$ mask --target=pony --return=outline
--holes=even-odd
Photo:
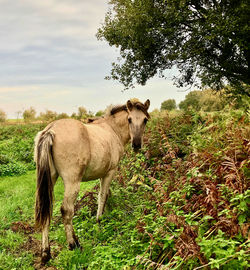
[[[81,181],[88,181],[96,179],[100,179],[100,190],[98,196],[98,208],[96,218],[98,222],[104,210],[108,194],[111,181],[117,169],[120,160],[124,152],[124,147],[130,140],[134,150],[137,151],[142,147],[144,130],[147,122],[150,117],[148,111],[150,104],[148,99],[144,104],[138,101],[134,102],[128,100],[126,104],[113,107],[105,117],[92,121],[87,125],[78,120],[70,119],[65,119],[57,120],[51,123],[38,133],[35,139],[34,159],[36,163],[37,177],[35,212],[35,226],[42,232],[41,251],[41,264],[46,263],[51,257],[49,239],[49,227],[52,216],[53,202],[53,189],[59,175],[64,181],[64,197],[61,208],[61,212],[68,244],[70,250],[80,246],[78,239],[75,234],[73,229],[72,220],[74,213],[74,203],[79,193]]]

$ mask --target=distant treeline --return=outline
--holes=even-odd
[[[62,112],[63,113],[58,113],[54,111],[50,110],[47,110],[38,114],[37,113],[34,107],[29,107],[31,108],[26,109],[22,112],[18,112],[17,115],[17,119],[22,118],[26,122],[34,121],[38,120],[46,122],[49,122],[55,120],[66,118],[85,119],[96,116],[97,117],[103,116],[102,115],[106,112],[101,110],[94,114],[93,112],[87,110],[86,108],[81,106],[82,107],[78,107],[78,110],[75,114],[75,112],[70,115],[66,113]],[[4,111],[0,109],[0,122],[5,122],[7,119],[7,115]]]
[[[235,109],[242,108],[246,110],[250,108],[250,98],[246,96],[240,97],[229,95],[223,91],[219,92],[216,92],[210,89],[205,90],[201,91],[194,90],[196,91],[191,91],[186,95],[184,100],[180,102],[178,106],[180,110],[186,111],[191,109],[197,111],[204,111],[206,112],[219,111],[225,108],[226,106]],[[161,110],[166,110],[170,111],[176,109],[177,109],[177,105],[175,99],[169,99],[161,102]]]
[[[227,93],[223,91],[217,92],[210,89],[205,89],[207,90],[199,91],[197,90],[191,91],[186,95],[184,100],[177,105],[175,99],[169,99],[162,102],[160,111],[167,110],[169,111],[178,109],[186,111],[190,110],[210,112],[215,111],[220,111],[226,107],[230,107],[234,109],[242,108],[246,110],[250,110],[250,97],[246,96],[234,96]],[[77,111],[69,115],[66,113],[58,113],[54,111],[50,110],[46,110],[45,112],[41,112],[38,116],[34,107],[30,107],[22,112],[21,111],[17,112],[17,119],[22,118],[27,122],[39,120],[41,121],[48,122],[55,120],[64,118],[85,119],[96,116],[99,117],[105,114],[106,112],[113,105],[109,105],[105,110],[100,110],[96,113],[89,111],[83,106],[79,107]],[[7,115],[4,111],[0,109],[0,122],[5,122],[7,119]]]

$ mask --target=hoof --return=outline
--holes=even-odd
[[[45,248],[47,249],[42,250],[41,257],[41,264],[43,265],[47,263],[51,258],[50,248]]]
[[[81,250],[81,246],[77,238],[75,236],[74,238],[74,242],[69,244],[69,250],[72,250],[76,248],[80,248]]]
[[[100,225],[101,220],[101,216],[100,216],[96,218],[96,222]]]

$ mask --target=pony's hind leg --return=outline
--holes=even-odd
[[[41,264],[44,264],[50,260],[51,256],[50,250],[49,235],[49,228],[50,224],[48,218],[45,225],[42,229],[42,237],[41,260]],[[58,177],[58,175],[54,168],[50,168],[52,169],[51,177],[53,185],[53,189]]]
[[[42,232],[42,241],[41,258],[41,264],[45,264],[47,262],[51,259],[50,247],[48,233],[49,235],[49,222],[47,219],[46,225],[43,227]]]
[[[77,181],[73,183],[69,183],[64,180],[65,191],[64,194],[64,199],[61,207],[61,211],[66,235],[67,241],[69,245],[69,249],[71,250],[75,248],[80,246],[79,242],[74,232],[72,221],[72,220],[74,213],[74,203],[78,195],[80,188],[80,181]]]

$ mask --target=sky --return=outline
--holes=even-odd
[[[4,110],[9,118],[17,118],[18,113],[27,109],[31,106],[35,108],[38,113],[43,112],[47,109],[70,114],[77,111],[78,107],[82,106],[93,112],[104,109],[111,104],[124,104],[128,99],[136,97],[143,101],[150,98],[151,104],[150,109],[159,109],[162,102],[167,99],[174,98],[178,104],[189,91],[175,87],[170,79],[153,78],[144,86],[137,86],[132,90],[123,91],[123,86],[117,82],[112,80],[107,81],[103,78],[110,74],[111,64],[119,55],[119,49],[111,47],[104,41],[97,40],[96,36],[97,30],[103,22],[108,8],[107,0],[20,0],[14,1],[0,0],[0,109]],[[170,75],[175,71],[169,71]]]

